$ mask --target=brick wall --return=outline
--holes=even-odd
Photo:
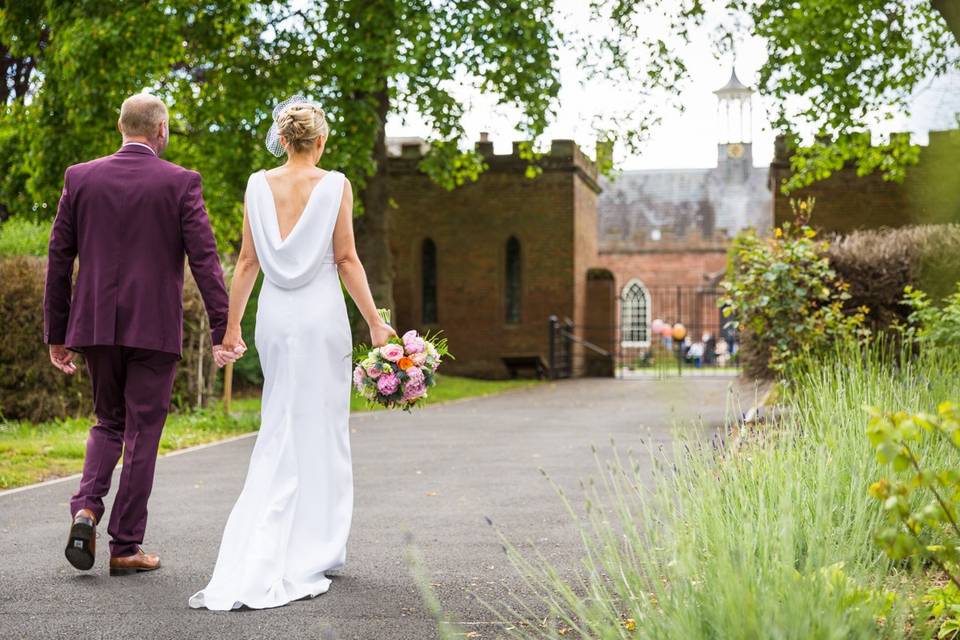
[[[447,192],[417,170],[419,158],[413,149],[404,148],[405,156],[389,160],[389,192],[396,205],[391,217],[391,245],[395,260],[396,325],[402,328],[443,329],[456,360],[448,361],[446,372],[483,377],[503,377],[508,374],[501,357],[539,355],[547,360],[547,318],[552,315],[582,319],[586,287],[586,264],[596,251],[596,175],[594,166],[571,141],[554,141],[550,154],[542,159],[543,174],[534,179],[525,178],[526,162],[516,154],[494,155],[486,149],[489,168],[477,181]],[[435,326],[423,325],[421,314],[421,246],[427,236],[436,243],[438,320]],[[506,323],[506,242],[513,235],[521,244],[521,298],[520,323]]]
[[[824,180],[785,196],[779,187],[790,174],[789,161],[783,141],[778,140],[776,156],[770,170],[771,185],[774,185],[774,215],[777,226],[793,218],[789,203],[790,198],[816,197],[816,202],[812,224],[827,231],[845,232],[857,229],[901,226],[923,223],[940,223],[960,220],[960,182],[957,178],[957,167],[960,163],[960,132],[956,131],[930,132],[929,145],[921,149],[918,165],[908,168],[905,180],[901,183],[885,181],[879,171],[867,176],[857,177],[855,167],[845,167]]]
[[[706,251],[681,251],[621,253],[601,253],[598,257],[597,266],[607,269],[613,274],[616,299],[615,316],[619,325],[620,313],[620,297],[625,286],[633,279],[638,279],[647,289],[650,295],[651,319],[660,318],[669,322],[683,321],[691,331],[708,331],[717,336],[720,328],[719,315],[715,307],[715,296],[709,296],[701,300],[690,295],[689,290],[700,287],[711,289],[721,274],[725,271],[727,258],[726,250],[718,248]],[[676,287],[683,287],[685,291],[679,304],[675,293]]]

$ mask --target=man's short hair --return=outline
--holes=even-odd
[[[150,137],[154,136],[160,123],[168,118],[167,108],[159,98],[145,93],[140,93],[127,98],[122,104],[119,123],[121,131],[128,136]]]

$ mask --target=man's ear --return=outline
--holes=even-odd
[[[121,126],[120,120],[118,119],[116,126],[117,129],[122,135],[123,133]]]

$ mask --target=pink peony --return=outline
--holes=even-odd
[[[412,355],[413,354],[420,353],[425,351],[425,341],[419,336],[415,330],[410,330],[403,335],[403,339],[404,347],[407,353]]]
[[[412,402],[426,395],[426,387],[423,381],[417,381],[411,380],[404,384],[403,395],[404,402]]]
[[[410,382],[423,382],[424,378],[424,374],[422,370],[418,367],[412,367],[404,371],[407,375]]]
[[[380,376],[377,382],[377,388],[380,393],[387,396],[394,394],[399,387],[399,379],[392,373],[388,373]]]
[[[387,360],[391,362],[397,362],[400,358],[404,356],[404,347],[391,343],[380,347],[380,354]]]

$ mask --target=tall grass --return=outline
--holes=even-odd
[[[562,498],[582,526],[585,555],[582,568],[573,578],[508,544],[508,556],[541,600],[540,607],[529,608],[518,599],[493,605],[513,637],[697,639],[796,639],[921,637],[923,620],[912,620],[915,590],[924,583],[916,568],[891,563],[871,539],[883,520],[879,506],[865,493],[869,484],[883,475],[865,436],[865,405],[908,410],[932,410],[939,400],[960,398],[960,355],[940,350],[896,362],[879,346],[863,350],[846,346],[829,361],[806,364],[785,389],[786,417],[755,432],[729,431],[723,443],[685,443],[673,459],[657,458],[653,483],[649,481],[645,456],[621,456],[599,461],[597,479],[585,487],[585,510],[567,497]],[[935,444],[923,454],[932,467],[951,459],[952,452]],[[550,612],[546,623],[517,625],[515,621],[544,613]]]

